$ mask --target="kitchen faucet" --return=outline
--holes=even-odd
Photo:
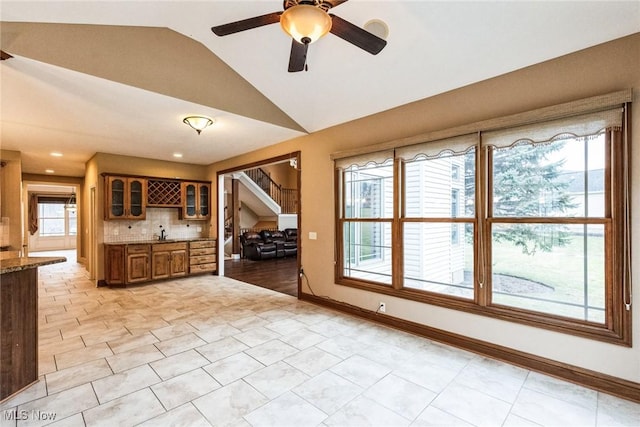
[[[165,228],[161,229],[161,232],[159,240],[166,240],[167,236],[166,234],[166,230],[164,229]]]

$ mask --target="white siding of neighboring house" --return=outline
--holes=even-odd
[[[404,273],[406,277],[445,283],[459,283],[463,280],[465,259],[464,246],[464,224],[459,224],[458,244],[452,244],[452,223],[432,223],[425,225],[408,222],[405,226],[404,241]],[[465,197],[464,180],[464,158],[460,156],[443,158],[426,162],[419,162],[407,168],[405,179],[406,197],[406,217],[419,217],[427,213],[429,217],[446,217],[462,216],[464,212]],[[452,189],[457,189],[459,195],[458,212],[452,214]],[[459,169],[458,179],[452,180],[452,165],[457,165]]]
[[[450,244],[451,276],[451,283],[461,283],[464,279],[465,257],[465,224],[457,223],[458,235],[457,244]],[[465,213],[466,196],[465,195],[465,179],[464,156],[449,157],[452,169],[454,165],[458,167],[459,174],[456,180],[452,178],[451,189],[457,189],[459,193],[459,199],[457,217],[462,217]]]
[[[372,204],[372,217],[377,218],[389,218],[393,217],[393,179],[380,179],[381,185],[373,185],[371,198],[374,202]],[[379,223],[379,226],[373,228],[372,244],[376,247],[376,258],[369,260],[373,263],[381,263],[385,265],[382,271],[390,270],[389,266],[391,262],[391,242],[392,236],[391,227],[384,223]],[[368,170],[364,175],[371,175]]]

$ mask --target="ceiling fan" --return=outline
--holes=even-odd
[[[284,30],[293,38],[292,43],[288,71],[297,72],[305,70],[308,46],[329,32],[374,55],[378,54],[386,45],[385,40],[335,15],[328,13],[330,9],[343,3],[348,0],[283,0],[283,12],[277,12],[212,27],[212,31],[219,36],[223,36],[279,22]]]

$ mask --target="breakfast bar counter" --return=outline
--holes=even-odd
[[[5,275],[3,274],[35,268],[42,266],[63,262],[67,261],[65,257],[19,257],[15,258],[4,259],[0,260],[0,274]]]
[[[0,260],[0,402],[38,380],[38,278],[37,273],[38,267],[67,261],[65,257],[21,257]]]

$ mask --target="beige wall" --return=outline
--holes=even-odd
[[[97,208],[94,204],[97,203],[98,179],[99,175],[96,157],[95,155],[85,164],[85,172],[84,185],[81,198],[82,202],[79,211],[82,218],[84,217],[81,240],[82,244],[87,248],[85,255],[87,262],[85,266],[89,272],[90,278],[94,280],[98,279],[99,268],[96,266],[103,263],[103,257],[102,244],[98,251],[95,227],[97,226],[98,221],[103,221]],[[95,193],[96,200],[92,202],[92,193]]]
[[[18,251],[22,250],[23,241],[22,222],[21,224],[22,207],[21,196],[22,180],[21,155],[18,151],[0,150],[0,159],[6,163],[1,172],[0,179],[0,218],[8,218],[9,237],[8,242],[3,242],[3,245],[9,244],[11,251]],[[6,224],[3,224],[3,231],[5,231]]]
[[[329,155],[333,152],[375,144],[543,107],[633,87],[635,104],[640,100],[640,34],[628,37],[404,106],[212,165],[209,177],[213,182],[218,171],[301,150],[301,214],[302,264],[315,293],[374,311],[381,296],[371,292],[336,285],[333,276],[334,240],[333,165]],[[633,348],[627,348],[421,303],[384,296],[389,315],[445,330],[640,383],[640,316],[636,314],[633,320]],[[637,129],[632,142],[632,164],[640,164],[640,107],[636,106],[633,113],[633,128]],[[633,224],[640,224],[640,193],[636,191],[632,199]],[[640,269],[635,269],[632,276],[636,293],[640,295]],[[640,187],[640,167],[632,171],[632,186]],[[640,251],[635,250],[631,265],[640,265]],[[640,242],[640,229],[634,228],[632,242]],[[317,240],[308,240],[309,232],[317,232]],[[303,285],[303,292],[308,293],[308,288]]]
[[[292,168],[288,162],[287,162],[270,165],[260,167],[266,172],[275,183],[282,186],[282,188],[289,189],[295,189],[297,186],[297,176],[296,169]]]

